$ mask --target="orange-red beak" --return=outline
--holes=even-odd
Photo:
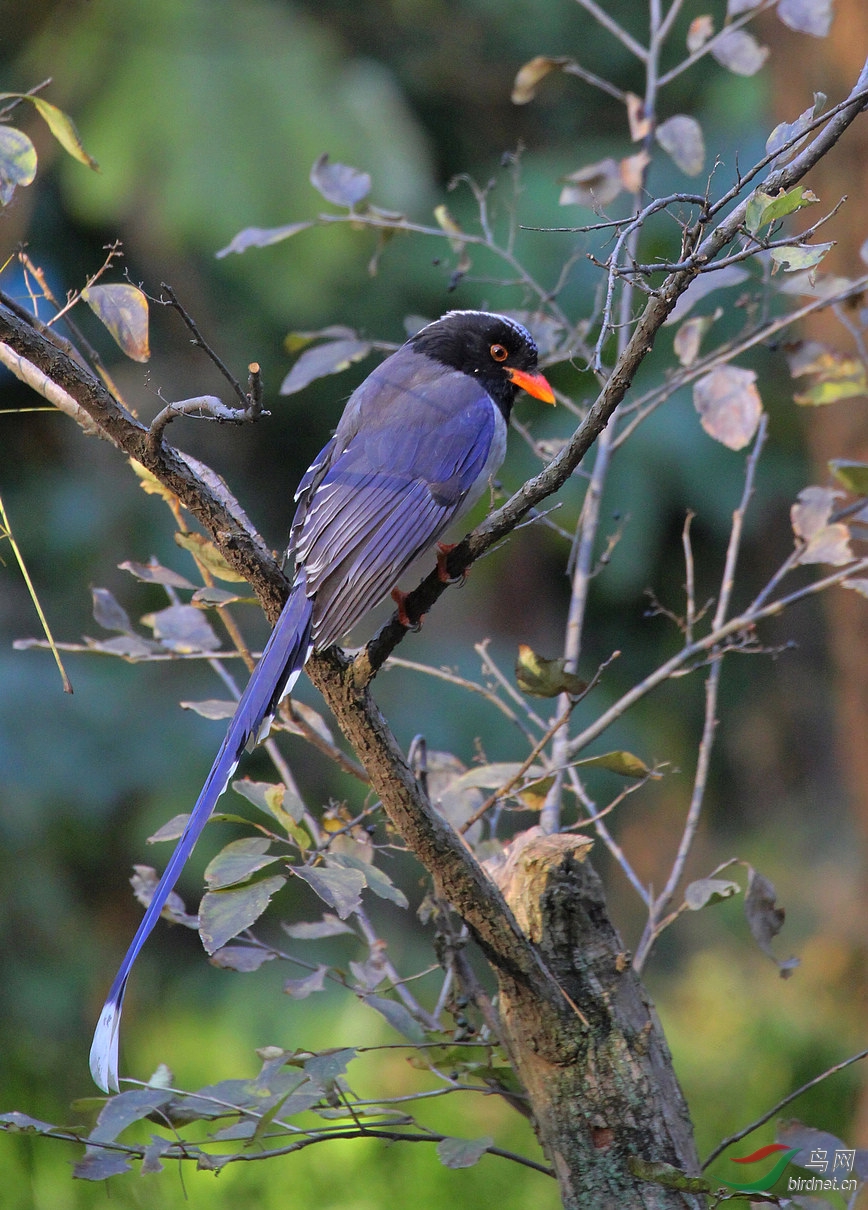
[[[531,373],[518,369],[507,367],[506,372],[510,380],[516,385],[534,397],[546,403],[555,404],[556,400],[551,387],[542,373]]]

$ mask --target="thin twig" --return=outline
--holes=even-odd
[[[559,716],[537,743],[512,777],[492,793],[470,817],[457,829],[462,836],[477,822],[481,819],[498,800],[507,796],[522,779],[524,775],[557,732],[566,724],[576,703],[570,698],[567,709]]]
[[[206,341],[192,317],[179,300],[173,288],[165,282],[161,282],[160,288],[168,294],[168,301],[161,297],[150,300],[165,306],[168,306],[176,310],[182,321],[191,333],[193,338],[191,343],[202,349],[237,395],[238,399],[244,407],[248,406],[249,400],[238,381],[211,345]]]
[[[639,43],[617,22],[593,0],[578,0],[579,5],[595,18],[599,24],[609,32],[629,51],[642,62],[647,62],[649,52]]]
[[[486,639],[474,645],[474,649],[481,660],[483,667],[515,702],[520,706],[530,722],[541,731],[545,731],[547,725],[511,683],[498,666],[489,652],[490,639]]]
[[[375,946],[379,948],[381,965],[383,976],[389,980],[399,998],[413,1017],[427,1029],[436,1030],[440,1028],[439,1018],[431,1014],[420,1004],[409,990],[392,963],[382,942],[380,941],[364,908],[358,907],[353,914],[368,948],[372,952]]]
[[[660,77],[660,88],[664,87],[707,55],[732,31],[739,29],[761,13],[778,3],[778,0],[762,0],[757,6],[742,16],[728,22],[714,35],[705,42],[701,47]]]
[[[748,631],[760,622],[779,615],[797,603],[852,578],[857,578],[868,571],[868,558],[863,558],[760,608],[746,610],[703,638],[685,646],[677,653],[624,695],[571,742],[569,754],[574,755],[598,737],[631,707],[648,693],[671,677],[673,673],[718,646],[726,639],[743,631]]]
[[[779,1101],[761,1116],[739,1131],[726,1138],[715,1147],[702,1164],[703,1171],[729,1146],[741,1140],[765,1123],[792,1101],[838,1072],[868,1057],[868,1049],[864,1049],[845,1060],[828,1068],[823,1072],[805,1083]]]
[[[589,821],[593,823],[596,834],[602,841],[642,901],[650,908],[652,898],[651,893],[640,881],[624,851],[609,831],[607,826],[601,817],[605,812],[599,812],[588,796],[575,768],[570,766],[568,775],[571,781],[571,786],[577,798],[585,807],[588,812]]]
[[[838,302],[857,297],[868,287],[868,273],[854,280],[832,296],[818,297],[794,311],[763,324],[746,335],[728,341],[669,378],[663,383],[625,405],[622,414],[636,413],[630,421],[622,427],[615,442],[616,448],[624,444],[640,424],[675,393],[722,364],[728,363],[758,345],[768,343],[780,332],[798,323],[805,318]]]

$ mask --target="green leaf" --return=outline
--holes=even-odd
[[[131,1164],[123,1152],[116,1152],[107,1150],[102,1147],[91,1148],[87,1147],[83,1158],[73,1166],[73,1177],[77,1179],[92,1180],[104,1180],[116,1175],[120,1175],[131,1170]]]
[[[147,843],[155,843],[178,839],[182,834],[190,818],[189,813],[180,813],[163,825],[154,833],[147,838]]]
[[[800,492],[796,502],[791,508],[791,518],[794,534],[804,545],[800,552],[798,561],[803,564],[827,563],[837,567],[845,565],[854,558],[849,544],[851,535],[847,526],[839,522],[830,522],[829,517],[843,493],[835,489],[809,485]]]
[[[831,241],[826,243],[812,246],[792,246],[771,248],[771,258],[787,272],[796,272],[813,268],[821,262],[834,245],[835,241]]]
[[[251,837],[233,841],[226,845],[207,866],[204,876],[210,890],[215,891],[247,881],[257,871],[280,859],[275,856],[266,856],[271,844],[270,839],[263,837]]]
[[[751,933],[760,949],[778,966],[781,977],[788,978],[800,963],[799,959],[794,957],[784,960],[777,959],[771,947],[771,943],[783,926],[785,918],[785,910],[777,905],[775,888],[771,882],[752,868],[748,866],[748,884],[744,905],[745,913]]]
[[[339,1048],[332,1050],[327,1050],[312,1056],[304,1062],[303,1067],[310,1080],[323,1087],[329,1086],[346,1073],[348,1066],[357,1056],[357,1051],[353,1048]]]
[[[316,379],[343,371],[369,354],[372,347],[368,342],[355,339],[340,339],[318,345],[301,353],[288,375],[284,379],[279,389],[280,395],[288,395],[302,390]]]
[[[266,962],[277,958],[276,952],[258,946],[250,945],[240,945],[236,946],[226,945],[214,952],[209,958],[210,964],[220,968],[233,970],[243,973],[251,972],[259,969]]]
[[[201,534],[193,532],[185,533],[175,532],[174,537],[176,544],[193,555],[194,559],[201,564],[213,575],[226,582],[245,582],[244,577],[234,570],[226,561],[215,545]]]
[[[166,648],[177,653],[186,654],[219,650],[221,644],[203,611],[191,605],[171,605],[165,609],[142,617],[142,623],[152,629],[157,640]]]
[[[99,171],[99,164],[85,149],[75,125],[71,118],[61,109],[38,96],[26,97],[32,103],[51,131],[56,140],[69,155],[95,171]]]
[[[646,765],[642,760],[630,752],[619,750],[581,759],[573,763],[577,766],[592,767],[599,767],[622,776],[634,778],[645,778],[653,775],[653,770]]]
[[[104,629],[116,631],[126,634],[133,634],[133,628],[130,620],[126,612],[109,590],[103,588],[95,587],[91,589],[93,606],[93,618]]]
[[[437,1144],[436,1151],[440,1162],[446,1167],[452,1169],[460,1169],[470,1167],[476,1164],[487,1151],[492,1147],[494,1140],[489,1135],[475,1139],[464,1139],[453,1137],[444,1138]]]
[[[158,873],[152,867],[137,863],[133,868],[133,874],[130,881],[135,897],[142,906],[147,908],[150,904],[159,881]],[[173,890],[168,896],[160,915],[165,919],[192,929],[198,929],[199,923],[198,915],[187,913],[183,898]]]
[[[194,584],[178,573],[162,566],[154,559],[145,564],[129,560],[118,565],[119,569],[127,571],[141,582],[150,583],[191,590],[195,588]]]
[[[794,122],[781,122],[773,130],[766,141],[766,151],[771,154],[781,151],[774,162],[774,167],[791,158],[805,141],[809,125],[822,111],[827,99],[825,94],[819,92],[814,94],[813,104],[804,110]],[[814,0],[796,0],[796,2],[810,4]]]
[[[833,17],[833,9],[832,0],[779,0],[777,7],[777,15],[782,22],[794,30],[820,38],[828,35]]]
[[[334,867],[352,868],[361,872],[369,889],[380,898],[390,901],[403,908],[408,908],[408,900],[402,891],[394,885],[392,881],[384,871],[359,857],[350,854],[340,853],[332,853],[327,858],[327,866]]]
[[[84,288],[81,293],[82,298],[94,312],[107,329],[123,352],[134,361],[143,362],[149,360],[148,325],[149,315],[147,298],[141,290],[127,283],[102,284]]]
[[[232,789],[265,813],[269,815],[287,828],[302,821],[304,814],[304,804],[296,794],[288,791],[282,783],[256,782],[243,777],[232,782]]]
[[[358,870],[350,868],[318,867],[299,867],[292,867],[292,873],[306,881],[320,898],[336,911],[341,919],[345,919],[361,906],[361,892],[366,884],[365,876]]]
[[[271,228],[250,227],[244,229],[236,234],[230,243],[215,253],[216,258],[223,258],[232,253],[241,253],[252,247],[267,247],[289,238],[300,232],[315,225],[310,220]]]
[[[0,1114],[0,1128],[8,1133],[26,1133],[45,1134],[53,1131],[57,1128],[53,1125],[31,1117],[18,1111],[12,1111],[8,1113]]]
[[[437,1046],[428,1045],[422,1050],[408,1056],[406,1061],[412,1067],[419,1070],[429,1070],[433,1068],[441,1071],[445,1069],[451,1072],[476,1073],[482,1070],[493,1070],[486,1067],[486,1060],[491,1052],[478,1046],[467,1045],[463,1046],[445,1043]],[[514,1075],[516,1091],[520,1091],[520,1085]]]
[[[769,53],[768,48],[759,44],[751,34],[742,29],[726,29],[711,47],[711,54],[721,65],[736,74],[744,76],[753,76],[762,67]]]
[[[88,1138],[90,1144],[114,1142],[123,1131],[133,1123],[143,1119],[172,1100],[174,1093],[165,1089],[157,1088],[141,1088],[121,1093],[108,1099],[99,1115],[95,1126]]]
[[[732,450],[740,450],[750,443],[757,429],[762,413],[762,402],[755,384],[756,373],[733,365],[720,365],[695,382],[693,388],[694,405],[699,415],[703,429],[713,438]]]
[[[163,1171],[164,1165],[160,1162],[162,1157],[168,1149],[175,1145],[175,1139],[152,1135],[151,1142],[144,1148],[140,1170],[141,1175],[155,1174]]]
[[[5,205],[10,201],[17,187],[30,185],[35,177],[37,168],[37,156],[33,143],[24,133],[13,127],[0,124],[0,204]]]
[[[278,875],[242,887],[225,890],[208,891],[202,898],[199,911],[199,932],[205,949],[210,955],[253,924],[265,912],[272,897],[286,882],[286,876]]]
[[[691,177],[702,172],[705,160],[705,148],[702,128],[694,118],[683,114],[676,114],[661,123],[655,130],[655,138],[680,170]]]
[[[311,922],[299,922],[295,924],[286,924],[282,925],[287,934],[295,939],[317,939],[344,934],[355,935],[352,928],[336,917],[329,913],[324,913],[322,920]]]
[[[755,235],[761,226],[762,216],[771,200],[771,196],[757,189],[748,200],[746,207],[744,225],[748,232]]]
[[[807,206],[815,204],[820,200],[811,190],[799,185],[788,191],[780,191],[776,197],[757,189],[748,201],[745,216],[745,226],[751,234],[756,234],[761,227],[775,222]]]
[[[515,667],[516,682],[520,690],[528,695],[549,698],[565,693],[571,696],[580,696],[587,688],[587,683],[573,673],[565,670],[565,660],[561,658],[549,659],[541,656],[526,644],[520,644]]]
[[[819,199],[812,191],[804,186],[799,185],[788,191],[782,191],[775,197],[770,199],[763,212],[761,219],[761,225],[770,224],[784,217],[808,206],[819,203]]]
[[[857,495],[868,495],[868,463],[839,459],[831,459],[828,464],[833,475],[851,492]]]
[[[425,1041],[426,1035],[423,1027],[402,1003],[372,994],[368,994],[363,997],[364,1002],[381,1014],[396,1031],[413,1043],[420,1044]]]
[[[846,399],[862,397],[868,394],[868,388],[863,371],[861,375],[853,379],[834,379],[820,380],[806,391],[794,394],[793,398],[795,403],[800,406],[826,406]]]
[[[352,208],[366,197],[371,188],[371,178],[369,174],[340,163],[331,163],[329,153],[323,153],[317,159],[312,167],[310,174],[311,183],[325,199],[339,206]]]
[[[202,701],[183,701],[179,703],[182,709],[190,710],[202,717],[213,721],[230,719],[234,716],[238,703],[230,700],[207,699]]]
[[[283,986],[283,992],[295,999],[302,1000],[307,998],[312,994],[324,990],[324,980],[330,969],[328,965],[320,964],[315,971],[301,978],[286,980]]]
[[[709,878],[692,881],[685,889],[684,902],[691,911],[697,911],[708,905],[720,902],[740,892],[741,888],[735,881]]]
[[[717,308],[712,315],[689,317],[679,327],[674,338],[673,347],[681,366],[690,366],[695,362],[699,354],[701,342],[706,333],[723,313],[722,308]]]

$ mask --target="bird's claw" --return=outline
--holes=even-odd
[[[448,584],[463,584],[468,573],[466,568],[457,576],[451,576],[448,571],[447,562],[448,556],[456,547],[458,543],[446,543],[438,542],[436,546],[437,552],[437,575],[441,583]]]
[[[412,620],[407,612],[405,603],[410,594],[402,592],[399,588],[395,587],[391,592],[391,596],[397,607],[397,614],[399,623],[406,629],[417,631],[421,629],[422,620],[423,614],[416,623]]]

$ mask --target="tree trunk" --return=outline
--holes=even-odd
[[[690,1191],[663,1187],[638,1175],[641,1160],[650,1165],[668,1164],[694,1175],[700,1171],[688,1112],[657,1015],[606,912],[602,883],[586,858],[592,842],[572,835],[545,836],[534,829],[513,844],[508,867],[497,880],[522,930],[535,945],[562,995],[554,1002],[542,1003],[521,983],[500,972],[500,1007],[506,1042],[532,1106],[539,1139],[558,1176],[564,1205],[569,1210],[700,1207],[706,1201]]]

